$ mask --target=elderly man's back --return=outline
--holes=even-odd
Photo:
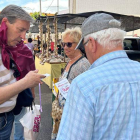
[[[124,51],[114,51],[103,56],[93,63],[90,69],[86,72],[77,77],[72,83],[67,99],[66,104],[64,109],[63,118],[60,127],[58,137],[59,140],[65,140],[63,139],[72,140],[140,140],[140,132],[139,134],[140,128],[140,66],[139,62],[133,61],[129,59]]]

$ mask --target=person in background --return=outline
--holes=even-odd
[[[15,5],[9,5],[3,9],[0,14],[0,140],[10,140],[11,131],[13,126],[14,118],[13,110],[16,104],[17,96],[18,96],[20,92],[24,91],[26,89],[34,87],[41,83],[41,78],[44,78],[45,76],[38,74],[38,70],[35,70],[34,60],[33,59],[31,51],[23,44],[23,40],[25,39],[25,35],[28,30],[29,30],[30,24],[34,22],[30,15],[20,7]]]
[[[28,38],[28,42],[29,43],[25,44],[31,51],[34,56],[34,44],[32,44],[32,38]]]
[[[61,39],[59,39],[57,43],[58,54],[61,55],[61,48],[62,50],[61,43]]]
[[[54,49],[54,43],[51,38],[51,44],[50,42],[51,48],[51,53],[53,53]]]
[[[126,32],[121,29],[121,22],[117,20],[112,16],[104,13],[96,14],[89,17],[83,22],[82,27],[82,38],[77,48],[81,47],[83,43],[87,57],[91,65],[90,69],[73,80],[68,94],[58,134],[57,140],[140,140],[140,134],[139,132],[140,128],[140,66],[139,62],[135,61],[129,59],[126,53],[123,49],[123,42]]]
[[[36,43],[34,46],[34,56],[35,56],[37,52],[38,54],[39,49],[38,51],[38,48]]]
[[[41,37],[37,36],[37,42],[38,52],[40,52],[40,48],[41,42],[39,38]]]
[[[67,28],[62,34],[62,46],[64,49],[65,54],[66,54],[69,59],[69,61],[66,66],[61,76],[59,81],[60,81],[66,78],[69,82],[70,83],[71,83],[73,79],[82,73],[86,71],[90,67],[90,63],[89,62],[85,57],[80,50],[80,49],[75,50],[75,49],[77,45],[80,40],[81,36],[81,29],[78,27],[74,27],[76,28],[70,28],[72,29]],[[60,120],[59,120],[55,118],[54,120],[52,136],[52,140],[55,140],[57,136],[57,131],[59,124]],[[60,107],[63,109],[66,99],[62,96],[61,92],[58,97]],[[55,115],[55,112],[53,110],[52,111]]]
[[[47,48],[47,44],[46,41],[44,41],[43,46],[44,50],[48,49]]]

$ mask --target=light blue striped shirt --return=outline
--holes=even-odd
[[[98,59],[91,65],[90,69],[77,77],[73,81],[70,88],[67,98],[63,113],[58,135],[56,140],[140,140],[140,62],[130,60],[125,52],[126,51],[114,51],[103,56]]]

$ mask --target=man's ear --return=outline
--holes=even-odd
[[[5,16],[2,20],[2,22],[7,22],[8,20]]]
[[[5,23],[9,20],[5,17],[4,17],[1,22],[0,24],[0,28],[2,23],[2,22],[6,22]]]
[[[89,41],[91,42],[92,48],[92,52],[95,53],[97,49],[96,41],[92,38],[90,36]]]

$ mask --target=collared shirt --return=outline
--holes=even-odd
[[[140,140],[140,66],[139,62],[130,60],[125,52],[126,51],[114,51],[103,56],[98,59],[91,65],[90,69],[77,77],[73,81],[69,90],[62,117],[57,138],[57,140]]]

